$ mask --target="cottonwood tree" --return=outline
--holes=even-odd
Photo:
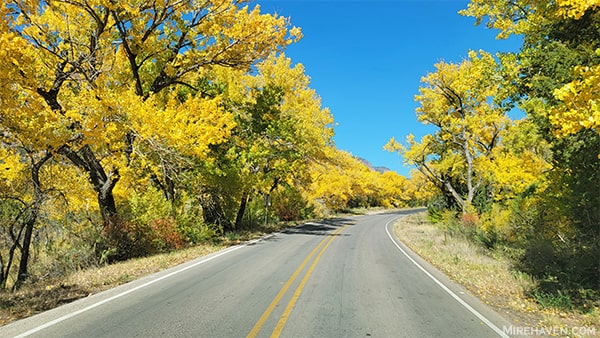
[[[2,220],[0,224],[0,240],[7,252],[0,251],[0,288],[5,286],[10,275],[13,263],[18,257],[18,270],[13,288],[18,290],[27,277],[30,253],[34,229],[43,205],[48,196],[47,191],[42,186],[40,177],[42,168],[52,157],[51,152],[33,152],[26,148],[19,147],[15,144],[0,142],[0,162],[3,168],[0,177],[3,181],[0,185],[0,212]]]
[[[228,141],[218,146],[213,147],[211,157],[215,160],[207,163],[205,185],[208,194],[204,210],[208,220],[220,224],[227,230],[240,228],[249,199],[257,195],[266,200],[278,187],[286,186],[292,189],[306,181],[309,163],[322,156],[323,148],[331,143],[333,119],[328,109],[321,107],[321,100],[313,89],[309,87],[310,82],[301,64],[292,65],[291,60],[283,55],[273,55],[256,65],[256,74],[234,74],[230,71],[221,73],[221,80],[227,87],[225,95],[229,104],[229,108],[235,117],[236,124]]]
[[[3,4],[3,16],[12,35],[16,36],[29,62],[12,62],[11,69],[15,83],[21,86],[21,99],[27,102],[44,102],[44,108],[35,111],[36,119],[23,119],[22,127],[10,129],[14,133],[35,133],[36,149],[62,155],[87,175],[96,194],[100,211],[107,226],[116,227],[118,215],[113,190],[136,149],[136,143],[157,139],[166,146],[189,150],[201,157],[208,152],[208,145],[224,142],[234,124],[230,115],[224,113],[218,97],[203,97],[194,85],[202,74],[215,65],[246,69],[256,61],[292,42],[300,34],[296,28],[289,30],[289,20],[274,15],[262,14],[258,6],[251,8],[238,1],[223,0],[205,1],[112,1],[106,0],[84,1],[41,1],[8,1]],[[192,89],[181,96],[180,87]],[[3,48],[12,42],[3,39]]]
[[[598,97],[597,85],[600,74],[600,63],[597,25],[600,18],[600,2],[580,0],[559,0],[547,4],[532,0],[509,1],[505,0],[486,1],[472,0],[461,14],[475,17],[478,23],[485,22],[488,27],[498,29],[500,38],[506,38],[513,34],[523,35],[524,47],[520,55],[524,80],[521,94],[527,94],[530,104],[537,105],[538,113],[546,117],[554,128],[555,135],[562,137],[574,134],[583,129],[592,129],[599,133],[600,118],[597,101]],[[543,98],[542,103],[536,101]]]
[[[600,230],[597,225],[600,221],[600,215],[597,211],[600,203],[600,162],[597,157],[600,152],[599,116],[597,103],[600,99],[598,88],[600,37],[598,26],[600,22],[600,2],[581,0],[560,0],[545,2],[530,0],[495,0],[491,1],[473,0],[462,14],[472,16],[489,27],[500,30],[500,38],[519,33],[523,39],[523,46],[518,54],[519,66],[519,83],[515,100],[531,121],[535,122],[539,134],[550,146],[551,169],[540,178],[545,188],[539,192],[536,202],[527,204],[528,209],[537,211],[519,210],[523,214],[533,215],[527,221],[533,229],[530,238],[534,244],[529,249],[532,257],[536,255],[536,243],[543,243],[552,249],[552,256],[538,260],[532,265],[543,279],[552,274],[567,286],[573,280],[597,290],[600,271],[598,261]]]
[[[3,249],[0,253],[0,287],[5,287],[14,262],[18,258],[18,269],[14,288],[19,288],[28,275],[28,266],[34,227],[47,196],[40,178],[40,171],[53,156],[50,150],[36,147],[35,141],[39,136],[34,128],[29,127],[35,125],[40,128],[44,128],[47,115],[42,103],[23,94],[24,86],[29,85],[27,81],[17,81],[33,74],[34,70],[30,69],[20,70],[20,66],[26,66],[33,61],[32,57],[23,52],[27,42],[10,28],[11,21],[0,21],[0,43],[2,47],[0,53],[0,164],[1,168],[0,179],[0,209],[2,221],[0,225],[0,239]],[[4,17],[10,11],[4,6],[0,6],[0,16]]]
[[[415,99],[420,105],[417,109],[418,120],[436,127],[435,133],[426,135],[419,142],[411,135],[407,138],[408,146],[404,147],[393,139],[386,145],[389,150],[402,152],[407,163],[414,165],[452,201],[465,213],[469,211],[476,195],[487,183],[485,174],[479,167],[481,162],[492,157],[495,149],[501,141],[501,134],[507,127],[510,121],[506,114],[509,107],[503,103],[508,94],[502,84],[506,82],[503,78],[500,65],[491,54],[483,52],[478,53],[471,51],[468,58],[458,64],[441,62],[436,65],[436,71],[422,78],[423,85]]]

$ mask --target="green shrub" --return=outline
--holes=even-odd
[[[191,210],[178,214],[177,218],[178,230],[182,237],[190,244],[196,244],[208,241],[215,238],[222,233],[222,228],[217,226],[205,224],[198,208],[196,211]]]
[[[129,219],[133,222],[139,224],[149,224],[154,220],[167,218],[171,216],[172,210],[172,205],[164,196],[162,192],[155,188],[151,187],[141,192],[132,194],[127,203],[127,210],[129,214]]]
[[[543,308],[549,308],[561,310],[571,310],[573,307],[570,295],[566,294],[559,290],[555,293],[550,293],[542,291],[535,289],[531,294],[532,298]]]
[[[124,204],[120,205],[124,218],[119,220],[114,227],[105,228],[102,234],[102,240],[100,244],[100,251],[101,261],[108,262],[118,260],[124,260],[136,257],[141,257],[180,248],[185,245],[185,238],[180,232],[175,218],[171,215],[172,211],[171,203],[167,201],[159,190],[151,187],[143,191],[134,193]]]

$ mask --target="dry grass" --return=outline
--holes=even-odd
[[[210,245],[200,245],[180,251],[152,256],[144,258],[134,259],[124,262],[104,266],[97,269],[82,270],[74,273],[69,276],[62,282],[68,285],[76,285],[94,291],[98,291],[106,289],[106,287],[113,287],[139,278],[183,263],[188,261],[217,251],[224,248],[224,246]]]
[[[418,213],[402,219],[395,225],[395,231],[398,237],[413,250],[479,297],[488,304],[503,313],[517,325],[544,327],[568,327],[595,326],[600,330],[600,313],[596,311],[586,315],[574,312],[567,313],[540,309],[536,303],[525,296],[527,290],[534,284],[526,275],[512,271],[508,261],[499,257],[491,257],[473,244],[457,238],[445,239],[442,231],[428,222],[425,213]],[[255,231],[232,234],[223,238],[220,245],[206,244],[171,253],[152,256],[75,272],[67,276],[39,282],[34,285],[26,284],[20,291],[13,293],[0,289],[0,326],[87,296],[208,254],[282,228],[293,224],[282,224]]]
[[[486,251],[465,239],[445,236],[442,230],[428,222],[425,211],[405,217],[397,222],[394,229],[396,234],[407,246],[458,283],[465,287],[484,302],[503,314],[516,325],[530,327],[587,327],[594,326],[600,331],[600,314],[598,309],[587,314],[583,314],[576,311],[564,312],[540,308],[536,302],[526,296],[528,291],[534,287],[534,281],[527,275],[513,270],[509,261],[498,255],[491,256],[491,253]]]

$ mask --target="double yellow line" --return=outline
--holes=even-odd
[[[287,320],[289,317],[293,308],[315,267],[323,254],[334,239],[336,235],[340,234],[345,228],[345,225],[335,230],[319,243],[309,254],[286,282],[270,304],[261,316],[247,336],[247,338],[255,338],[277,305],[281,300],[298,276],[304,269],[316,252],[319,251],[319,252],[306,272],[300,283],[294,292],[290,300],[278,321],[270,337],[279,337]]]

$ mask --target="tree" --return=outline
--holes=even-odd
[[[6,282],[11,273],[12,264],[15,258],[16,250],[20,252],[17,276],[14,286],[17,290],[25,280],[28,274],[29,256],[34,227],[43,204],[46,198],[46,194],[40,183],[40,171],[42,167],[52,156],[47,152],[38,157],[35,153],[28,153],[26,149],[10,147],[4,143],[0,143],[1,162],[3,167],[0,177],[4,183],[0,187],[0,212],[3,220],[0,226],[0,232],[3,236],[2,241],[9,249],[5,259],[0,251],[0,287],[6,286]]]
[[[285,18],[261,13],[258,6],[252,9],[235,1],[217,0],[198,3],[194,1],[170,1],[117,2],[106,0],[90,1],[48,1],[41,3],[33,1],[10,1],[4,5],[4,20],[9,23],[10,33],[18,36],[30,63],[12,62],[12,73],[22,88],[22,98],[28,101],[42,100],[45,104],[43,125],[30,124],[29,130],[38,130],[36,149],[47,149],[66,158],[87,175],[97,196],[99,207],[106,225],[115,227],[118,216],[113,190],[136,149],[136,143],[159,140],[166,147],[191,148],[197,155],[207,154],[209,145],[221,142],[227,137],[234,122],[220,109],[220,98],[204,98],[195,86],[198,78],[212,66],[217,65],[245,69],[275,50],[280,50],[299,36],[298,28],[288,30],[289,22]],[[11,132],[24,133],[23,129],[14,128]],[[191,89],[182,96],[182,88]]]
[[[332,133],[331,126],[333,120],[328,110],[321,107],[321,100],[309,86],[309,81],[301,64],[292,65],[291,60],[283,55],[273,54],[256,65],[256,74],[240,74],[230,70],[221,69],[219,82],[226,85],[225,95],[230,111],[234,114],[236,125],[228,141],[212,148],[212,162],[207,164],[205,185],[208,192],[205,209],[208,220],[221,224],[227,231],[240,227],[249,200],[255,195],[260,195],[261,199],[269,199],[272,192],[280,186],[294,187],[301,182],[306,182],[309,163],[320,157],[323,148],[331,142]],[[238,205],[234,212],[223,210],[222,205]]]
[[[559,0],[547,4],[532,0],[523,0],[513,1],[503,0],[489,1],[473,0],[461,14],[475,17],[478,24],[487,19],[486,26],[500,30],[499,37],[506,38],[512,34],[521,34],[524,38],[524,47],[521,53],[522,70],[525,74],[523,81],[522,94],[528,93],[529,99],[546,98],[548,106],[539,108],[555,129],[555,134],[560,137],[573,134],[582,129],[598,129],[600,118],[597,101],[599,94],[597,88],[600,69],[600,60],[597,25],[600,20],[599,2],[595,0],[591,1],[579,0]]]
[[[422,79],[423,85],[415,99],[421,105],[417,109],[418,119],[424,123],[434,125],[438,130],[432,135],[426,135],[420,142],[416,142],[411,134],[408,138],[408,149],[392,139],[387,147],[389,150],[402,152],[407,162],[414,165],[454,203],[465,213],[469,211],[476,195],[487,183],[485,172],[479,167],[483,160],[492,159],[495,150],[499,145],[502,133],[510,123],[506,113],[510,107],[504,103],[509,94],[503,84],[507,81],[502,73],[501,63],[496,62],[493,55],[483,52],[469,52],[469,58],[459,64],[437,63],[435,72],[429,74]],[[500,61],[509,67],[511,61],[509,56],[500,56]]]
[[[10,243],[6,264],[1,252],[0,256],[0,287],[4,287],[10,272],[17,248],[20,253],[19,265],[14,288],[19,288],[28,275],[28,267],[31,244],[35,224],[46,197],[40,178],[40,170],[53,157],[52,153],[45,149],[36,149],[30,141],[38,137],[33,129],[22,128],[23,124],[45,121],[45,112],[39,101],[29,100],[20,91],[24,88],[14,81],[32,74],[32,70],[18,70],[19,65],[26,65],[34,60],[22,51],[27,42],[10,29],[9,22],[1,21],[0,26],[0,42],[3,48],[0,54],[0,163],[3,168],[0,178],[4,181],[0,185],[0,208],[7,224],[2,224],[2,232],[9,235]],[[8,8],[0,6],[0,14],[3,18],[8,12]]]
[[[519,210],[522,214],[532,215],[525,221],[534,224],[525,258],[537,256],[536,249],[540,244],[550,248],[550,254],[542,259],[530,260],[530,266],[542,262],[545,268],[533,267],[536,277],[556,280],[576,296],[578,287],[597,289],[600,272],[598,257],[600,250],[600,237],[598,205],[600,205],[600,162],[598,156],[600,149],[599,119],[597,105],[600,94],[597,89],[597,79],[600,62],[600,30],[600,5],[599,1],[571,0],[559,0],[548,2],[529,0],[499,0],[487,1],[473,0],[462,14],[474,16],[480,22],[486,21],[488,27],[499,29],[501,38],[514,34],[521,34],[524,42],[518,55],[519,67],[519,79],[515,101],[535,124],[540,135],[550,146],[550,157],[551,168],[542,178],[542,189],[534,205],[528,204],[527,208],[537,211]]]

